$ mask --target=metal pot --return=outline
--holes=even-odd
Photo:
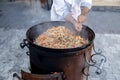
[[[29,43],[31,45],[37,48],[40,48],[38,49],[44,51],[42,52],[46,51],[48,52],[43,54],[43,55],[47,55],[52,56],[50,55],[54,56],[59,55],[63,55],[67,54],[65,55],[69,54],[68,55],[72,54],[72,52],[81,50],[86,48],[92,44],[95,37],[95,35],[93,31],[94,30],[91,30],[88,26],[82,25],[84,26],[83,29],[79,35],[80,35],[84,38],[87,38],[89,42],[88,41],[88,45],[87,43],[86,45],[75,48],[60,49],[48,48],[40,46],[37,46],[37,45],[33,43],[35,39],[36,38],[41,34],[47,30],[48,29],[54,26],[59,26],[59,25],[67,27],[69,29],[74,33],[76,33],[76,31],[74,29],[73,25],[71,23],[62,21],[55,21],[51,22],[47,22],[41,23],[31,27],[27,32],[26,35],[27,40]],[[57,53],[62,53],[60,54],[55,54]],[[50,53],[52,54],[49,54]]]
[[[52,72],[64,72],[68,80],[81,80],[82,75],[82,71],[85,67],[86,63],[85,58],[85,54],[88,59],[89,60],[90,60],[91,54],[91,49],[92,49],[95,36],[95,35],[92,29],[91,29],[87,26],[83,25],[83,28],[79,35],[80,35],[84,38],[88,39],[88,44],[86,44],[86,45],[74,48],[60,49],[47,48],[42,46],[37,46],[39,45],[34,44],[34,41],[37,37],[48,29],[54,26],[64,26],[71,30],[74,33],[76,33],[72,24],[68,22],[60,21],[49,21],[51,22],[47,22],[41,23],[31,27],[26,33],[26,39],[25,39],[22,44],[21,42],[21,46],[23,49],[26,45],[28,47],[29,51],[30,60],[31,68],[31,72],[37,74],[48,74]],[[81,77],[80,75],[81,73]],[[69,74],[69,78],[68,76]],[[88,73],[88,70],[87,71]]]

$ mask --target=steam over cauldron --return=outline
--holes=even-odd
[[[49,21],[51,22],[47,22],[41,23],[31,27],[26,33],[26,38],[22,44],[21,42],[21,46],[23,49],[26,45],[28,47],[29,51],[30,61],[31,73],[36,74],[50,74],[54,72],[63,72],[63,73],[67,79],[68,80],[83,80],[81,79],[86,78],[85,80],[87,80],[87,77],[88,76],[84,76],[83,71],[83,70],[87,64],[85,60],[86,57],[90,62],[91,55],[91,51],[93,46],[95,35],[93,31],[87,26],[83,25],[83,27],[82,31],[78,34],[84,38],[88,39],[88,43],[85,45],[78,47],[74,48],[58,49],[50,48],[39,46],[35,44],[34,45],[34,41],[37,37],[48,29],[54,26],[64,26],[69,29],[74,33],[76,34],[76,30],[75,32],[73,25],[71,23],[62,21]],[[84,72],[87,74],[88,73],[88,69],[87,68]]]

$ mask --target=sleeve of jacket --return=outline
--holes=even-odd
[[[67,5],[64,0],[54,0],[53,2],[53,6],[57,15],[65,18],[68,14],[69,13],[69,9],[68,9]]]
[[[81,0],[81,6],[84,6],[89,8],[90,10],[92,6],[92,0]]]

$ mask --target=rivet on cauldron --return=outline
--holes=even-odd
[[[67,65],[65,66],[70,67],[70,64],[72,63],[67,63]]]
[[[82,54],[78,52],[74,55],[79,56]]]
[[[78,54],[80,53],[76,53],[76,56],[80,55]]]

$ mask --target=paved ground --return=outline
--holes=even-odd
[[[0,3],[0,9],[2,12],[0,11],[0,80],[14,80],[12,79],[12,75],[15,71],[16,72],[19,74],[21,69],[27,70],[29,66],[29,57],[24,53],[28,50],[26,49],[24,50],[19,47],[20,42],[25,38],[25,34],[28,28],[29,28],[33,25],[37,24],[41,22],[48,21],[50,20],[50,12],[44,9],[40,8],[40,5],[34,5],[22,3]],[[120,14],[119,12],[99,11],[93,11],[91,10],[88,15],[88,20],[85,24],[89,26],[94,30],[96,34],[95,41],[95,47],[96,49],[101,48],[101,51],[102,49],[104,55],[107,57],[107,61],[103,69],[104,69],[102,74],[98,76],[99,75],[95,75],[94,71],[91,67],[90,70],[90,75],[89,80],[120,80],[120,61],[120,47],[120,21],[119,23],[120,18]],[[34,8],[37,7],[37,9]]]

